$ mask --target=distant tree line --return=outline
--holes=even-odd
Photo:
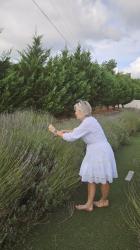
[[[26,49],[19,53],[20,55],[18,63],[11,63],[10,52],[4,53],[0,56],[0,112],[12,112],[18,109],[28,109],[48,111],[54,115],[69,115],[73,110],[73,106],[77,99],[85,99],[89,101],[93,108],[99,105],[108,107],[110,106],[123,105],[134,99],[140,99],[140,79],[132,79],[130,74],[116,73],[114,70],[117,65],[116,61],[112,59],[101,64],[96,61],[92,62],[90,51],[83,50],[79,44],[73,53],[68,50],[68,48],[64,48],[59,55],[51,56],[51,49],[44,49],[42,45],[42,36],[35,35],[31,45],[28,45]]]

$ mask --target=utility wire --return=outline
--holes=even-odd
[[[67,45],[68,41],[67,40],[64,36],[56,26],[51,20],[49,17],[41,8],[36,2],[37,1],[33,0],[32,1],[44,16],[51,24],[63,39],[65,41],[65,45]]]
[[[65,17],[65,15],[62,16],[62,12],[60,12],[60,9],[54,0],[50,0],[52,6],[55,11],[57,12],[61,19],[63,21],[63,20]],[[64,33],[68,34],[69,33],[71,41],[73,40],[73,36],[70,29],[69,23],[63,22],[62,22],[62,26],[66,32]]]

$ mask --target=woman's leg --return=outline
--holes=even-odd
[[[96,184],[94,183],[88,183],[88,199],[86,204],[90,207],[93,206],[93,203],[96,191]]]
[[[94,204],[95,206],[100,207],[105,207],[109,206],[109,202],[108,198],[110,187],[109,183],[108,182],[105,184],[101,184],[101,199],[99,201],[95,201]]]
[[[101,200],[106,201],[108,198],[110,187],[109,183],[108,182],[105,184],[101,184],[101,196],[102,194]]]
[[[96,189],[96,184],[94,183],[88,183],[88,198],[86,203],[82,205],[76,205],[76,208],[80,210],[92,211],[93,209],[93,203],[95,195]]]

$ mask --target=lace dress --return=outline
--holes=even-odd
[[[86,144],[87,145],[86,149],[86,153],[81,165],[79,174],[81,177],[82,182],[96,183],[100,183],[104,184],[107,182],[111,183],[113,182],[113,178],[117,178],[118,177],[115,159],[113,151],[111,146],[107,140],[107,139],[102,128],[99,123],[94,117],[90,116],[84,119],[79,126],[75,128],[72,132],[66,133],[64,133],[63,138],[65,140],[69,142],[72,142],[76,140],[81,138]]]

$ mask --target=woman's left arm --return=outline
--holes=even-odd
[[[65,140],[71,142],[72,142],[79,139],[84,136],[90,132],[88,126],[87,122],[83,121],[79,126],[74,129],[73,130],[73,131],[68,133],[60,134],[58,135],[60,136]]]

